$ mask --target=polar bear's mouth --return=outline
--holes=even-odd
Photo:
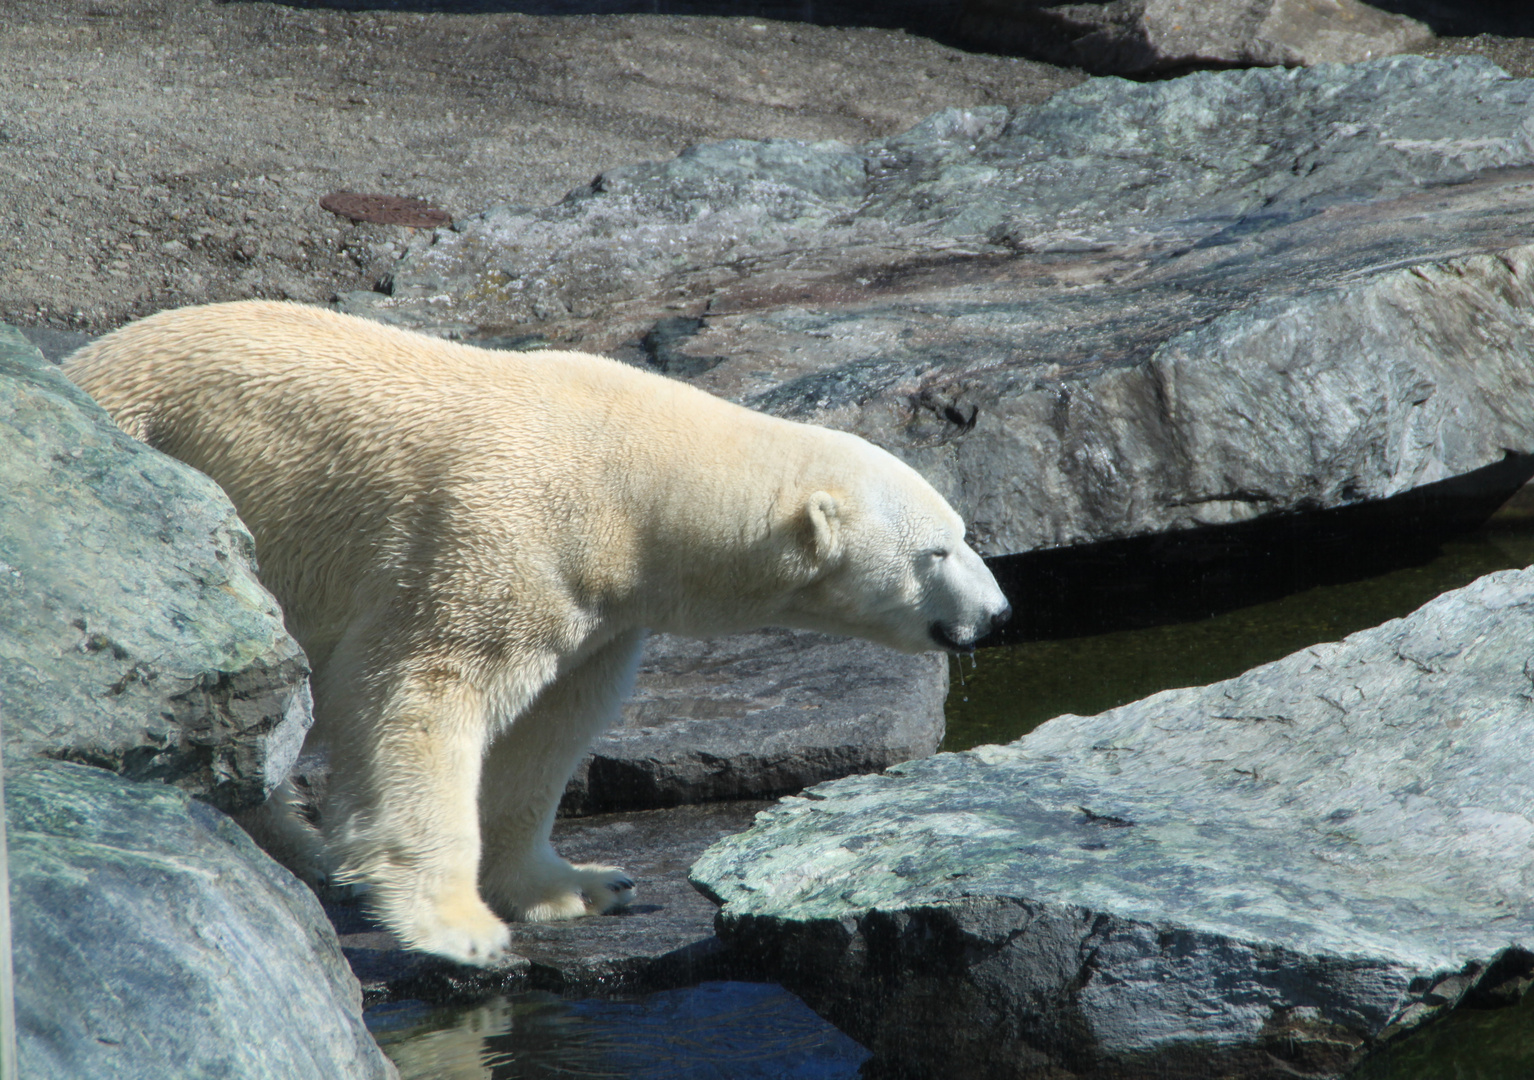
[[[960,643],[950,636],[947,631],[940,622],[934,621],[929,625],[929,636],[940,647],[950,652],[965,653],[971,653],[975,651],[974,639],[967,643]]]

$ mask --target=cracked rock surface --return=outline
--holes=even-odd
[[[895,1075],[1013,1077],[1056,1066],[1080,1075],[1205,1076],[1224,1068],[1250,1075],[1339,1075],[1371,1046],[1463,1000],[1489,1000],[1534,969],[1534,882],[1524,854],[1534,840],[1534,772],[1525,748],[1534,731],[1534,570],[1493,573],[1404,617],[1206,687],[1167,691],[1094,717],[1061,716],[1011,745],[979,747],[817,787],[763,815],[751,831],[715,844],[692,869],[693,880],[722,901],[721,935],[876,1054]]]
[[[1357,65],[1206,73],[1146,85],[1096,78],[1034,107],[946,110],[900,135],[865,144],[737,141],[698,145],[669,162],[614,168],[549,208],[498,207],[413,242],[383,292],[350,292],[343,308],[496,346],[559,344],[628,357],[759,409],[855,431],[900,455],[930,479],[971,523],[980,550],[993,555],[1359,503],[1478,468],[1534,446],[1534,333],[1527,239],[1534,226],[1534,81],[1512,79],[1485,60],[1399,57]]]
[[[12,328],[0,324],[0,687],[7,761],[34,756],[66,758],[106,767],[131,779],[166,781],[229,812],[259,804],[293,765],[311,720],[307,660],[284,628],[276,603],[255,578],[252,539],[222,491],[209,478],[121,433],[105,413]]]

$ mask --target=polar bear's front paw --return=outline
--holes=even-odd
[[[507,889],[499,900],[491,893],[491,902],[512,918],[529,922],[553,922],[612,912],[630,904],[635,896],[635,884],[628,874],[618,868],[595,864],[572,865],[559,860],[557,867],[545,866],[542,880],[530,880],[531,874],[517,879],[517,887]]]
[[[441,926],[425,937],[416,947],[463,964],[486,967],[492,967],[508,958],[510,954],[510,930],[498,920],[494,929],[479,929],[457,926]]]
[[[440,906],[428,913],[422,913],[401,930],[400,935],[410,947],[428,952],[465,964],[489,967],[507,959],[510,954],[510,931],[506,924],[476,898],[473,903]]]

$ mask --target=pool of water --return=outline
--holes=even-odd
[[[367,1010],[365,1017],[378,1042],[399,1068],[401,1080],[846,1080],[854,1080],[868,1052],[824,1021],[793,995],[774,985],[736,982],[712,982],[689,988],[615,1000],[566,1000],[554,994],[536,991],[495,999],[470,1009],[434,1009],[419,1002],[396,1003]]]
[[[952,658],[944,750],[963,750],[980,744],[1010,742],[1059,714],[1092,715],[1166,689],[1207,684],[1229,678],[1313,644],[1333,640],[1407,614],[1438,595],[1463,586],[1492,571],[1534,564],[1534,520],[1520,510],[1497,516],[1481,531],[1446,543],[1430,562],[1350,583],[1318,587],[1204,619],[1086,637],[1024,643]]]

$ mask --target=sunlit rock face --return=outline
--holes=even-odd
[[[720,932],[901,1075],[1014,1077],[1051,1065],[1089,1076],[1127,1067],[1186,1077],[1273,1067],[1271,1056],[1316,1075],[1335,1075],[1373,1044],[1457,1003],[1520,993],[1534,962],[1534,882],[1526,853],[1534,839],[1534,688],[1528,666],[1534,631],[1534,570],[1498,572],[1431,602],[1411,615],[1208,686],[1168,691],[1094,717],[1060,716],[1012,745],[980,747],[814,788],[763,816],[751,831],[718,843],[692,868],[695,882],[724,903]]]
[[[1032,108],[940,112],[907,133],[861,146],[737,141],[697,146],[670,162],[614,168],[550,208],[499,207],[417,240],[380,292],[347,294],[341,306],[362,314],[506,347],[552,342],[628,357],[759,409],[857,431],[914,464],[956,505],[990,555],[1359,503],[1487,466],[1508,450],[1534,450],[1534,331],[1527,240],[1534,225],[1534,82],[1514,80],[1484,61],[1399,57],[1356,65],[1204,73],[1148,85],[1096,78]]]
[[[264,855],[226,816],[166,785],[128,782],[105,771],[66,762],[15,763],[4,778],[20,1072],[33,1080],[161,1080],[168,1077],[219,1076],[277,1080],[305,1076],[384,1080],[398,1075],[367,1032],[361,1018],[361,993],[320,905],[308,889]]]
[[[0,695],[7,762],[38,756],[76,760],[112,769],[129,778],[167,782],[229,811],[256,806],[288,773],[311,721],[307,662],[284,628],[276,603],[255,578],[253,542],[224,493],[206,476],[122,434],[103,411],[14,330],[0,324]]]

